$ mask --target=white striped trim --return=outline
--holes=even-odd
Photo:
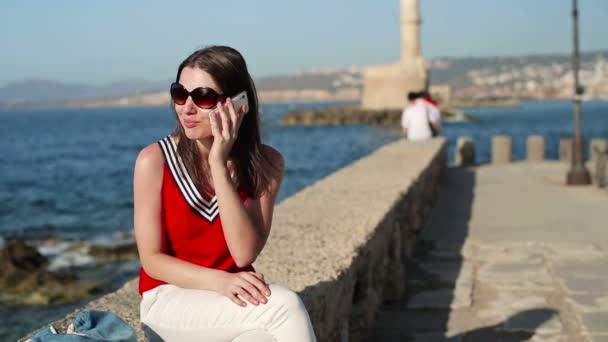
[[[181,158],[177,152],[177,147],[170,135],[158,141],[166,161],[179,189],[187,203],[198,213],[211,223],[215,220],[219,213],[219,209],[216,195],[209,201],[205,200],[199,193],[185,167]]]

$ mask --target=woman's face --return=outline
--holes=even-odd
[[[189,96],[183,105],[175,104],[175,109],[179,120],[184,130],[187,137],[194,140],[208,138],[212,136],[210,125],[209,114],[214,108],[206,109],[200,108],[193,102],[192,97]],[[221,94],[222,90],[217,85],[214,80],[207,72],[197,68],[185,67],[182,71],[180,77],[179,82],[188,92],[199,87],[205,87],[213,89],[216,93]]]

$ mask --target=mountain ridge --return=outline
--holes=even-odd
[[[61,106],[61,103],[78,105],[92,101],[101,105],[106,99],[115,104],[120,98],[123,103],[129,103],[128,98],[140,98],[147,95],[166,93],[171,81],[121,80],[99,85],[93,85],[82,82],[66,82],[44,79],[33,79],[8,83],[0,87],[0,106],[11,107],[52,104]],[[326,100],[337,94],[340,99],[357,96],[356,92],[361,92],[363,85],[363,72],[366,67],[339,67],[335,68],[313,69],[293,74],[266,76],[255,79],[256,87],[262,99],[267,98],[273,100],[306,98],[313,94],[315,98]],[[455,88],[472,86],[471,70],[493,70],[497,72],[520,66],[536,67],[556,63],[568,66],[572,56],[564,54],[534,54],[518,56],[473,57],[444,57],[429,59],[428,64],[432,84],[446,84]],[[581,52],[581,65],[592,63],[599,58],[608,59],[608,50]]]

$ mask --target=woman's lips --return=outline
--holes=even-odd
[[[184,126],[188,128],[192,128],[196,126],[199,122],[197,121],[184,121]]]

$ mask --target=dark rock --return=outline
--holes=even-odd
[[[0,279],[20,271],[29,271],[42,269],[48,265],[48,260],[38,252],[36,248],[28,245],[21,241],[16,241],[8,244],[0,253],[0,266],[3,270],[2,276],[0,274]]]
[[[312,110],[295,110],[290,112],[279,122],[283,125],[337,125],[360,124],[400,126],[402,110],[367,110],[355,105],[348,106],[340,106],[328,107]],[[442,114],[445,121],[469,121],[473,119],[461,111],[447,108],[449,109],[442,109]]]
[[[38,252],[36,248],[28,245],[21,241],[16,241],[8,244],[0,253],[0,266],[3,271],[0,275],[0,288],[7,288],[18,291],[31,290],[43,284],[52,277],[45,269],[48,264],[48,260]]]
[[[93,245],[90,247],[89,254],[99,259],[107,260],[112,261],[120,261],[133,260],[138,258],[137,246],[135,242],[131,241],[114,245]]]
[[[52,272],[45,269],[49,261],[33,247],[28,245],[21,241],[15,241],[9,243],[0,253],[0,266],[3,270],[0,274],[0,300],[18,303],[35,304],[45,304],[74,301],[90,295],[97,291],[97,286],[89,282],[79,282],[77,276],[62,272]]]

